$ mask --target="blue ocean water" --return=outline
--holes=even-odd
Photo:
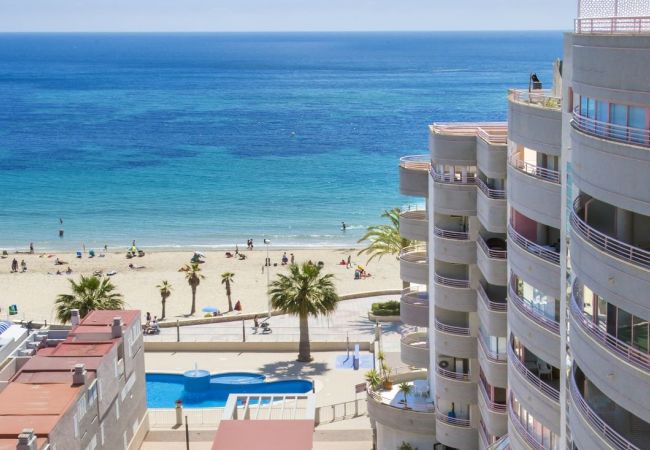
[[[436,121],[506,120],[508,87],[525,87],[533,70],[548,84],[553,60],[562,54],[562,35],[558,32],[476,33],[275,33],[223,34],[0,34],[0,248],[26,247],[32,240],[38,249],[129,244],[135,238],[140,246],[220,246],[266,236],[279,245],[341,245],[354,243],[367,225],[377,223],[382,209],[415,201],[398,195],[398,157],[427,152],[427,124]],[[65,238],[58,239],[59,217],[64,220]],[[351,226],[344,234],[339,228],[342,220]]]

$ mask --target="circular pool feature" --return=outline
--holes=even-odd
[[[224,407],[229,395],[235,393],[266,394],[286,394],[311,392],[313,387],[311,381],[298,379],[275,381],[265,381],[266,377],[262,374],[243,372],[233,372],[210,375],[208,371],[202,370],[191,370],[182,374],[160,373],[146,373],[147,404],[149,408],[174,408],[176,400],[182,400],[184,408],[195,408]]]

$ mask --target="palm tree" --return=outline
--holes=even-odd
[[[411,393],[412,389],[412,385],[407,382],[403,382],[399,384],[399,392],[403,393],[404,401],[404,408],[407,408],[407,395]]]
[[[55,302],[56,314],[57,319],[62,323],[67,323],[70,319],[71,310],[78,309],[81,318],[85,317],[88,313],[94,310],[114,310],[123,309],[125,303],[121,294],[115,292],[116,287],[112,284],[108,278],[99,278],[95,276],[91,276],[87,277],[82,275],[78,283],[70,279],[72,294],[62,294],[58,296]]]
[[[413,244],[409,239],[404,238],[400,235],[399,222],[400,208],[394,208],[390,210],[385,210],[381,217],[388,218],[391,224],[375,225],[368,227],[366,233],[358,242],[370,241],[369,245],[365,248],[358,252],[358,255],[366,254],[370,256],[367,262],[371,261],[375,258],[381,259],[385,255],[398,255],[402,249]]]
[[[167,298],[169,298],[171,294],[172,286],[167,280],[163,280],[162,283],[156,286],[159,290],[161,298],[162,307],[162,311],[161,320],[165,320],[165,307]]]
[[[196,311],[196,290],[200,283],[201,279],[205,279],[205,275],[201,274],[201,269],[198,263],[187,264],[178,270],[182,272],[186,273],[185,277],[187,281],[191,288],[192,294],[192,299],[191,310],[190,315],[194,315]]]
[[[300,325],[300,336],[298,361],[305,362],[311,361],[308,321],[309,316],[315,317],[332,313],[335,309],[339,298],[334,285],[332,274],[321,274],[321,268],[311,263],[304,263],[300,265],[296,264],[289,265],[289,275],[278,274],[276,279],[271,284],[270,291],[272,307],[283,312],[298,316]]]
[[[221,274],[221,283],[225,285],[226,293],[228,301],[228,311],[232,311],[233,309],[231,297],[231,284],[234,283],[234,278],[235,274],[231,272],[225,272]]]

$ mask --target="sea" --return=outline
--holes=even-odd
[[[399,195],[398,163],[401,156],[428,153],[428,124],[434,122],[507,120],[507,88],[528,86],[530,72],[536,72],[546,87],[552,82],[552,62],[562,55],[562,32],[293,33],[260,33],[0,34],[0,249],[27,249],[31,241],[38,251],[100,247],[129,247],[133,239],[143,248],[225,248],[252,238],[259,247],[265,238],[277,247],[354,246],[368,225],[380,223],[383,210],[424,201]]]

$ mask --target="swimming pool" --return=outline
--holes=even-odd
[[[184,407],[191,408],[224,407],[230,393],[304,393],[312,391],[312,382],[307,380],[298,380],[266,381],[265,376],[257,373],[237,372],[222,373],[210,375],[207,371],[189,371],[184,374],[156,373],[146,373],[147,404],[149,408],[174,408],[176,400],[181,399]],[[199,384],[195,383],[200,379],[204,379]]]

